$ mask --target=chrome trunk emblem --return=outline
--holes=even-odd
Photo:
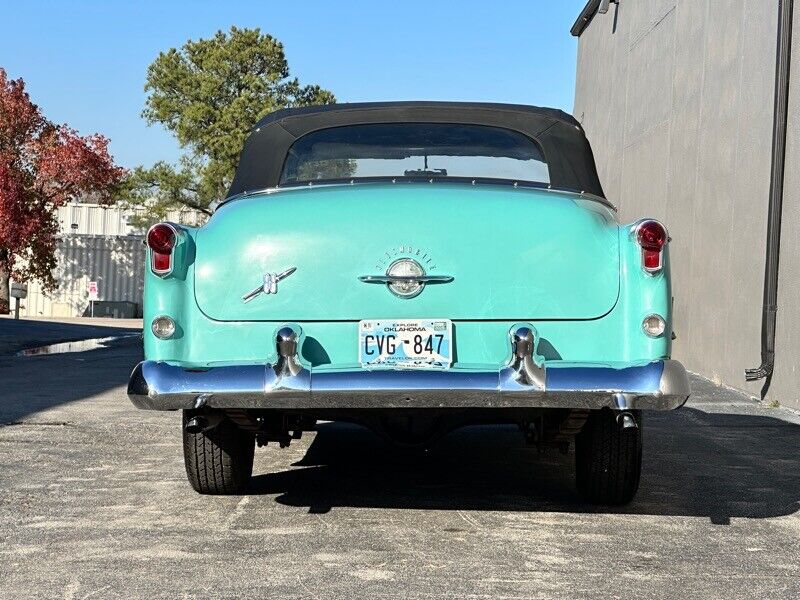
[[[263,279],[263,283],[242,297],[244,303],[248,302],[263,292],[263,293],[269,295],[278,293],[277,283],[293,274],[298,269],[295,267],[291,267],[280,273],[266,273]]]
[[[404,258],[395,261],[388,267],[385,275],[368,275],[360,276],[359,280],[365,283],[375,283],[386,284],[390,291],[398,297],[409,299],[415,297],[421,293],[426,284],[448,283],[454,280],[453,276],[439,275],[426,275],[425,270],[417,261],[409,258]]]

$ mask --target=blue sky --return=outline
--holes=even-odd
[[[52,121],[68,123],[83,133],[99,132],[111,138],[111,150],[118,162],[128,167],[176,158],[180,151],[170,135],[157,127],[148,127],[140,116],[145,98],[143,87],[146,69],[158,52],[230,27],[258,27],[283,41],[292,73],[304,83],[316,83],[332,90],[340,101],[408,100],[412,99],[494,101],[544,105],[572,110],[577,46],[568,31],[586,0],[381,1],[311,0],[288,2],[204,1],[180,1],[63,0],[59,2],[0,0],[4,24],[0,42],[0,64],[12,78],[24,77],[32,98]]]

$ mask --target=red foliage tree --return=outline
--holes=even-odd
[[[56,287],[53,271],[56,265],[55,250],[58,231],[57,208],[72,200],[85,197],[102,204],[110,204],[124,179],[125,170],[115,165],[108,151],[108,140],[100,135],[82,136],[65,125],[56,125],[47,120],[36,105],[31,102],[22,79],[9,80],[4,69],[0,68],[0,314],[9,312],[9,277],[21,280],[38,279],[48,291]]]

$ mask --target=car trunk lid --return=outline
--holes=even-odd
[[[616,303],[619,290],[618,228],[610,211],[602,204],[573,194],[497,185],[398,183],[321,186],[281,190],[231,201],[221,207],[197,235],[195,266],[195,293],[198,306],[209,318],[226,321],[334,321],[379,318],[447,318],[455,320],[504,320],[593,319],[608,313]],[[383,284],[363,283],[364,276],[385,274],[391,262],[405,257],[415,259],[429,275],[452,276],[452,282],[427,285],[418,296],[408,299],[396,296]],[[242,298],[263,284],[266,273],[276,275],[295,268],[281,280],[272,284],[271,294],[257,293],[247,302]]]

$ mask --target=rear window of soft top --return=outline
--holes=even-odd
[[[288,186],[328,181],[384,178],[391,179],[493,179],[546,184],[550,182],[548,167],[539,145],[521,133],[505,128],[480,125],[436,123],[393,123],[343,126],[315,131],[300,138],[291,146],[283,167],[279,184]]]

